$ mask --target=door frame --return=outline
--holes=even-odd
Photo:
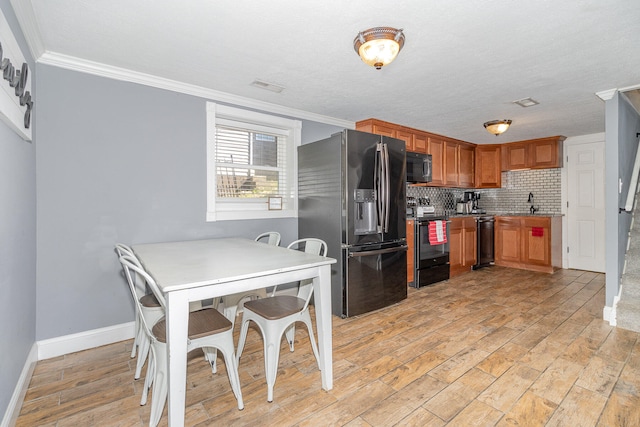
[[[567,269],[569,265],[567,248],[569,247],[568,225],[569,221],[567,204],[568,202],[568,162],[566,162],[568,151],[568,147],[582,144],[595,143],[601,143],[605,146],[605,132],[598,133],[572,137],[568,137],[563,144],[563,157],[565,166],[561,170],[561,201],[562,207],[561,211],[562,215],[562,267]]]

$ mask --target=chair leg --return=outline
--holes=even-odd
[[[159,423],[167,398],[167,371],[166,349],[162,347],[158,347],[156,351],[154,351],[156,361],[155,365],[154,386],[151,405],[149,427],[155,427]]]
[[[134,375],[134,379],[137,380],[140,378],[143,366],[146,360],[149,353],[150,342],[149,338],[145,335],[143,335],[140,340],[138,352],[138,358],[136,362],[136,369]]]
[[[272,326],[268,321],[263,334],[264,347],[265,367],[266,379],[268,391],[268,402],[273,402],[273,393],[278,367],[279,360],[280,342],[282,337],[283,331]]]
[[[307,327],[312,348],[319,369],[321,369],[320,359],[318,349],[316,343],[315,337],[309,313],[307,312],[303,314],[302,319],[303,322]]]
[[[236,363],[239,367],[239,360],[242,354],[244,347],[246,339],[247,334],[248,332],[249,320],[244,318],[244,316],[243,316],[240,333],[239,340],[236,352]]]
[[[139,319],[139,315],[136,311],[135,320],[135,324],[134,328],[135,332],[134,339],[130,358],[134,358],[136,355],[137,346],[139,345],[141,335],[143,332],[141,328],[141,323]]]
[[[155,374],[155,362],[154,349],[155,348],[151,347],[149,353],[146,375],[143,389],[141,399],[140,405],[142,406],[146,405],[148,397],[148,393],[152,385]]]
[[[229,379],[231,386],[233,392],[237,400],[239,410],[244,410],[244,405],[241,390],[239,376],[238,371],[238,367],[235,354],[233,350],[233,338],[234,337],[230,336],[228,345],[227,348],[220,347],[220,351],[222,352],[225,362]]]
[[[289,344],[290,352],[294,352],[295,331],[295,323],[293,323],[285,330],[285,334],[287,341]]]
[[[209,347],[205,347],[203,348],[202,349],[204,354],[205,360],[207,360],[209,363],[214,374],[217,373],[217,351],[215,348]]]

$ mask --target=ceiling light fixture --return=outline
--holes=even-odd
[[[497,136],[503,133],[508,129],[512,122],[512,120],[495,120],[484,123],[484,126],[487,131]]]
[[[376,27],[359,32],[354,41],[354,49],[365,63],[379,70],[383,66],[392,62],[396,57],[404,45],[405,37],[401,29],[397,29],[389,27]]]

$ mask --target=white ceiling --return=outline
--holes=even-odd
[[[495,0],[322,1],[194,0],[11,0],[34,57],[43,63],[94,70],[108,69],[123,80],[129,71],[176,82],[347,121],[355,121],[373,117],[477,143],[505,142],[556,135],[573,136],[604,132],[604,102],[595,93],[640,88],[640,0],[535,0],[529,1]],[[352,48],[357,32],[374,26],[388,26],[405,29],[406,43],[395,62],[378,71],[362,63]],[[494,119],[513,119],[513,126],[499,138],[487,133],[481,124]],[[285,87],[281,94],[259,89],[249,84],[258,79]],[[529,96],[541,104],[525,109],[511,102]]]

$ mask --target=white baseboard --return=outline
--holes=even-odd
[[[45,340],[37,341],[38,356],[38,360],[42,360],[51,358],[108,344],[133,338],[134,336],[135,322],[131,322],[83,332]]]
[[[615,296],[611,307],[607,306],[603,307],[603,319],[608,321],[611,326],[616,326],[617,324],[616,308],[621,296],[622,290],[622,285],[620,285],[618,295]]]
[[[7,427],[14,426],[18,416],[34,370],[37,362],[37,344],[34,343],[28,355],[24,366],[18,381],[16,385],[12,396],[0,425],[2,427]]]

